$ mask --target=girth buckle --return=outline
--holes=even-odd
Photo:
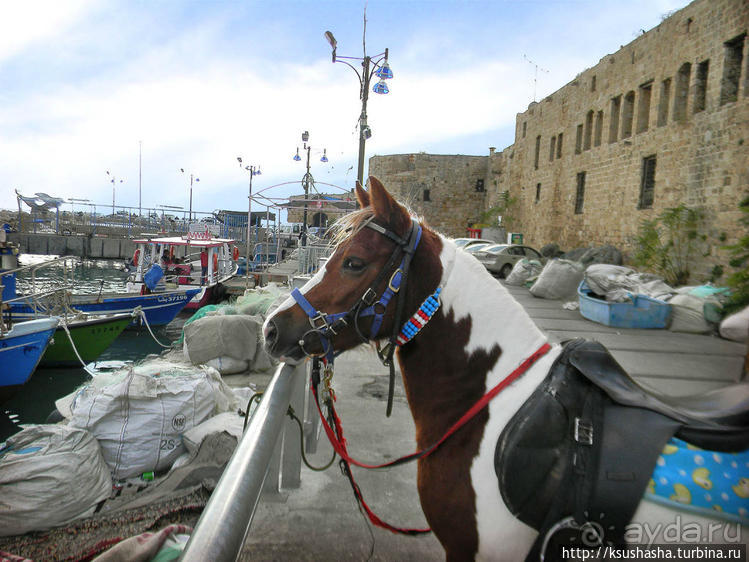
[[[574,427],[574,438],[576,442],[586,445],[593,445],[593,436],[594,430],[591,422],[583,420],[576,416]]]

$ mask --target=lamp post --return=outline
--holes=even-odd
[[[114,219],[115,213],[115,186],[117,182],[116,178],[113,174],[112,175],[108,169],[106,173],[109,177],[110,175],[110,180],[109,180],[112,184],[113,202],[112,200],[112,213]],[[123,183],[123,179],[119,179],[119,183]]]
[[[261,171],[258,166],[248,165],[243,166],[243,161],[242,157],[236,157],[240,167],[247,171],[249,174],[248,208],[247,223],[246,258],[246,285],[249,286],[250,257],[251,249],[251,234],[252,190],[252,178],[256,175],[261,175]]]
[[[189,200],[189,204],[188,225],[192,219],[192,201],[193,185],[193,181],[198,182],[201,180],[197,177],[195,177],[193,173],[190,173],[190,183]],[[180,168],[181,173],[186,173],[184,168]]]
[[[314,186],[314,179],[310,171],[310,159],[311,147],[308,143],[309,139],[309,132],[305,130],[302,134],[303,148],[306,152],[306,172],[302,179],[302,185],[305,193],[302,231],[301,236],[301,246],[306,248],[307,242],[308,203],[310,185]],[[326,149],[323,149],[323,155],[320,160],[325,163],[328,162],[327,153]],[[298,146],[297,151],[293,159],[296,161],[301,161]]]
[[[388,49],[378,55],[368,56],[365,49],[362,57],[336,56],[337,41],[329,30],[324,34],[332,49],[332,63],[340,62],[350,67],[356,74],[360,83],[360,98],[362,103],[359,121],[359,143],[357,177],[358,182],[363,186],[363,175],[366,140],[370,138],[372,133],[367,121],[367,104],[371,77],[376,76],[381,79],[371,88],[375,93],[383,95],[388,94],[389,90],[386,81],[393,78],[393,74],[388,62]],[[347,61],[349,60],[361,61],[361,71]],[[366,35],[366,18],[364,33]]]

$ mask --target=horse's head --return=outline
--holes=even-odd
[[[440,270],[427,266],[423,251],[411,252],[422,236],[422,229],[403,206],[396,201],[376,178],[370,177],[369,193],[357,184],[356,193],[361,209],[340,220],[337,247],[326,263],[309,282],[279,307],[264,323],[265,346],[270,354],[287,361],[298,361],[309,355],[325,355],[332,344],[336,352],[347,350],[367,340],[374,340],[390,336],[394,326],[397,295],[391,293],[392,303],[383,305],[383,296],[400,287],[401,278],[397,272],[407,254],[414,255],[412,273],[409,277],[408,294],[418,291],[417,286],[439,278]],[[405,312],[413,313],[413,305],[405,304]],[[437,239],[436,235],[429,233],[430,239]]]

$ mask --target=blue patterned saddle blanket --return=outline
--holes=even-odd
[[[673,437],[668,443],[659,457],[653,474],[646,491],[646,498],[678,509],[692,511],[703,515],[735,521],[743,525],[749,525],[749,450],[737,453],[726,453],[703,450]]]

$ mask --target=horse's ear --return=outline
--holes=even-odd
[[[410,224],[410,217],[408,211],[394,199],[379,180],[373,176],[369,176],[369,197],[374,211],[374,215],[386,223],[392,226],[395,231],[400,234],[404,234]]]
[[[360,182],[357,180],[355,189],[356,195],[359,205],[362,209],[370,206],[370,197],[369,195],[362,186]]]

